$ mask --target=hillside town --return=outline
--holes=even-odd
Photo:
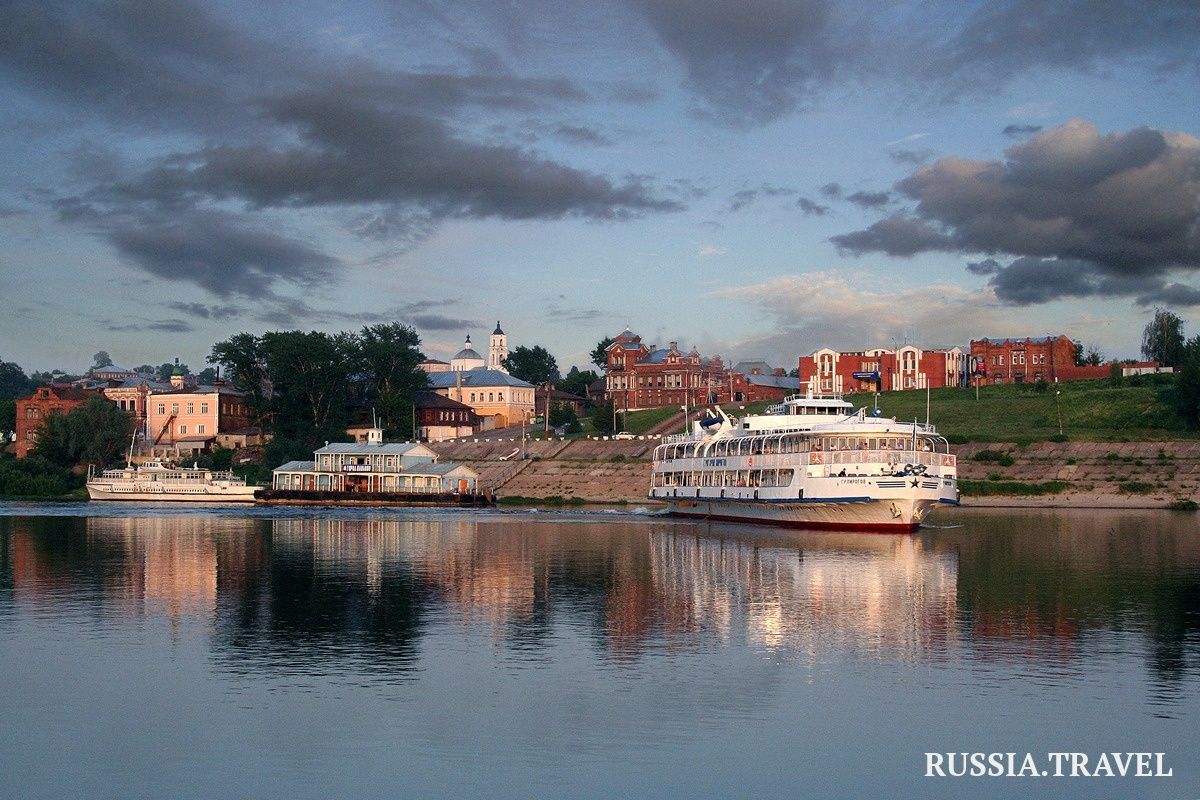
[[[498,320],[484,347],[477,350],[468,332],[461,349],[448,361],[419,356],[407,420],[393,420],[388,432],[407,441],[442,442],[516,427],[554,429],[560,435],[585,433],[580,421],[595,420],[587,432],[607,436],[618,431],[602,423],[623,412],[779,401],[803,391],[836,395],[858,392],[911,391],[984,385],[1055,383],[1173,372],[1176,366],[1155,360],[1106,361],[1067,335],[981,337],[964,346],[936,347],[909,343],[850,351],[824,347],[797,356],[791,364],[774,366],[762,360],[742,360],[727,366],[722,357],[680,347],[679,342],[649,343],[629,328],[601,339],[586,370],[574,365],[565,377],[546,348],[523,346],[511,351],[508,337]],[[26,378],[17,365],[6,365],[10,378],[18,372],[29,390],[21,392],[22,380],[12,379],[14,411],[5,436],[9,450],[21,459],[34,451],[47,418],[68,413],[93,398],[101,398],[132,418],[131,457],[185,459],[222,450],[262,446],[277,433],[252,406],[262,387],[249,386],[245,376],[222,377],[220,358],[196,375],[177,359],[158,368],[117,366],[106,353],[97,353],[94,365],[77,376],[58,371]],[[368,391],[360,396],[346,395],[344,435],[350,441],[363,442],[375,423]],[[411,342],[420,342],[410,328]]]

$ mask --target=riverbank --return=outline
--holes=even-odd
[[[964,505],[986,507],[1066,507],[1123,509],[1164,508],[1200,501],[1200,441],[1115,442],[970,443],[950,446],[957,459]],[[651,470],[651,454],[657,438],[630,441],[560,440],[529,442],[526,446],[527,459],[521,458],[519,441],[457,441],[431,445],[444,459],[464,462],[480,473],[481,481],[503,502],[504,497],[518,497],[532,502],[551,497],[555,503],[645,503]]]

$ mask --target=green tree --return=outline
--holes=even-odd
[[[1079,340],[1073,340],[1072,343],[1074,346],[1074,362],[1075,366],[1084,366],[1086,363],[1086,355],[1083,343]]]
[[[419,348],[420,338],[414,328],[398,323],[365,326],[355,339],[359,378],[363,384],[365,399],[380,415],[383,427],[415,437],[412,425],[414,393],[428,386],[428,375],[417,366],[425,359]]]
[[[158,367],[156,371],[156,379],[161,382],[169,382],[176,369],[178,369],[182,375],[187,376],[191,374],[187,365],[180,363],[165,362]]]
[[[614,413],[613,402],[610,400],[595,408],[589,418],[594,429],[598,434],[607,435],[614,433],[613,424],[613,417]]]
[[[7,399],[14,399],[27,396],[32,392],[36,385],[24,372],[19,365],[12,362],[0,361],[0,398]]]
[[[1200,336],[1196,336],[1186,342],[1182,348],[1177,366],[1180,372],[1177,383],[1178,411],[1193,425],[1200,424]]]
[[[1083,364],[1094,366],[1098,366],[1102,364],[1104,360],[1104,356],[1095,344],[1088,345],[1086,353],[1083,358]]]
[[[99,369],[113,365],[112,359],[107,351],[98,351],[93,357],[93,369]]]
[[[590,353],[590,360],[596,367],[602,370],[606,369],[607,365],[607,348],[615,341],[610,337],[605,336]]]
[[[0,437],[4,437],[0,442],[0,451],[9,443],[7,435],[15,431],[16,413],[15,404],[15,400],[11,399],[0,399]]]
[[[213,345],[208,361],[221,367],[231,384],[244,393],[246,401],[256,425],[265,430],[273,428],[271,414],[272,389],[263,339],[250,333],[242,332],[226,340]]]
[[[577,367],[572,366],[569,372],[557,385],[558,389],[586,398],[588,387],[599,378],[596,372],[591,370],[580,371]]]
[[[571,405],[566,403],[556,403],[552,405],[550,412],[549,423],[552,427],[566,426],[578,420]]]
[[[265,333],[262,338],[262,346],[272,390],[271,406],[275,433],[289,438],[312,442],[345,438],[351,371],[356,364],[356,340],[352,335],[343,333],[289,331]]]
[[[60,466],[72,466],[76,464],[87,464],[105,468],[129,448],[135,424],[132,416],[98,394],[65,414],[53,413],[47,416],[39,428],[34,454]]]
[[[218,377],[216,369],[213,367],[207,367],[198,373],[197,373],[195,378],[198,383],[205,385],[212,385],[216,381]]]
[[[1144,327],[1141,350],[1145,358],[1156,361],[1163,366],[1175,367],[1180,364],[1184,346],[1183,321],[1179,316],[1165,309],[1156,308],[1153,319]]]
[[[528,382],[536,386],[540,386],[547,383],[555,383],[559,381],[560,375],[556,360],[544,347],[538,346],[531,347],[517,346],[504,361],[504,365],[514,377]]]

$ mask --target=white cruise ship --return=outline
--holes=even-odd
[[[258,487],[247,485],[245,481],[229,472],[215,471],[195,467],[185,468],[169,466],[156,460],[135,467],[129,466],[122,469],[106,470],[96,473],[89,470],[86,486],[91,500],[158,502],[254,502]]]
[[[931,426],[868,414],[835,395],[817,396],[810,393],[792,396],[763,414],[733,419],[717,408],[712,416],[693,424],[693,432],[667,437],[655,448],[650,499],[665,500],[671,513],[691,517],[776,524],[798,527],[895,531],[916,529],[937,504],[958,505],[955,456],[949,453],[948,442]]]

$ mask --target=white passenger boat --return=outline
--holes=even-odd
[[[97,472],[89,469],[86,486],[91,500],[154,502],[254,502],[258,487],[246,484],[245,480],[225,471],[214,471],[197,467],[183,468],[168,465],[156,460],[136,466],[129,465],[124,468]]]
[[[764,414],[733,418],[716,408],[712,416],[693,424],[693,432],[667,437],[655,448],[650,498],[665,501],[671,513],[690,517],[766,523],[800,527],[895,531],[916,529],[935,506],[958,504],[955,456],[949,453],[948,443],[931,424],[908,423],[857,410],[838,395],[815,396],[810,389],[807,394],[791,396]]]

